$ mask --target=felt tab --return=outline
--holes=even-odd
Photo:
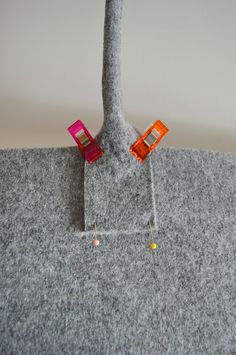
[[[92,165],[85,163],[84,193],[85,213],[85,230],[91,230],[96,222],[98,230],[143,230],[148,228],[148,223],[150,219],[154,219],[154,203],[152,185],[152,178],[150,162],[150,157],[142,164],[129,152],[129,148],[136,139],[138,134],[135,131],[128,123],[123,120],[115,131],[104,129],[99,137],[97,137],[98,141],[105,153],[104,156]]]

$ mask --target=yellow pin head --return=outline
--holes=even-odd
[[[150,245],[150,248],[153,250],[157,249],[158,245],[154,242],[153,241]]]

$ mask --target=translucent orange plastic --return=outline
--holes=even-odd
[[[141,162],[145,162],[144,161],[150,152],[153,151],[160,141],[165,135],[169,130],[160,120],[157,120],[156,122],[152,124],[148,130],[140,137],[137,140],[130,148],[130,152]]]

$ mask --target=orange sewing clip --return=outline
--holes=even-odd
[[[136,142],[130,147],[130,151],[140,162],[144,162],[145,158],[146,160],[147,155],[153,151],[160,141],[169,130],[160,120],[157,120],[156,122],[152,124],[144,134],[138,138]]]

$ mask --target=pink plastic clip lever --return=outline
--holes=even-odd
[[[91,164],[95,162],[98,159],[104,154],[104,152],[93,137],[91,135],[84,125],[81,120],[78,120],[68,128],[68,130],[71,135],[74,139],[83,155],[87,161]]]

